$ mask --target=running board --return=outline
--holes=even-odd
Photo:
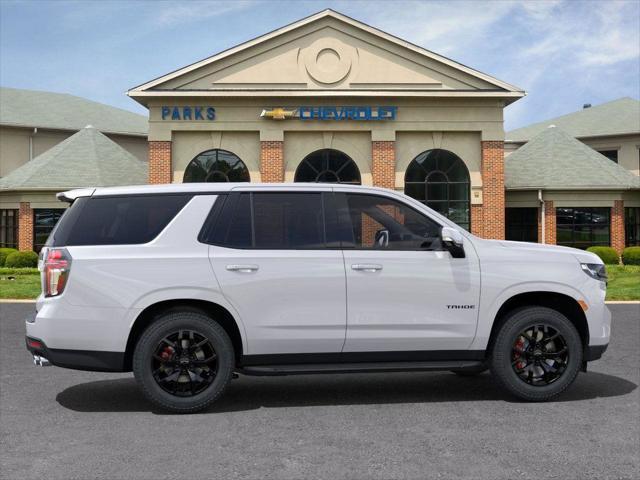
[[[461,361],[432,361],[410,362],[369,362],[347,363],[307,364],[268,365],[252,366],[247,366],[237,369],[237,372],[247,375],[263,376],[295,375],[341,373],[369,373],[423,371],[442,371],[480,367],[484,364],[480,361],[474,361],[465,360]]]

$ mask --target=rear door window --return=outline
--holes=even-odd
[[[60,224],[54,233],[50,242],[52,246],[65,246],[139,244],[150,242],[158,235],[187,203],[193,195],[151,195],[118,197],[114,196],[96,197],[83,197],[75,201],[70,212],[61,219]]]
[[[215,244],[232,248],[275,249],[324,249],[327,245],[325,229],[325,215],[322,194],[297,192],[288,193],[270,192],[268,193],[242,193],[233,195],[225,205],[224,211],[211,236],[202,240]]]

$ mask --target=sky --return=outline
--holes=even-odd
[[[400,0],[304,1],[257,0],[216,1],[33,0],[0,0],[0,86],[69,93],[144,114],[147,110],[124,94],[130,88],[326,8],[330,8],[526,90],[528,95],[505,109],[505,130],[509,130],[578,110],[587,102],[595,105],[626,96],[640,99],[640,1],[595,0],[465,1],[404,1]]]

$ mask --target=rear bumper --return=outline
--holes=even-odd
[[[603,345],[591,345],[586,348],[584,354],[584,361],[592,361],[600,359],[608,347],[608,343]]]
[[[80,370],[110,372],[125,372],[124,365],[125,356],[124,352],[91,351],[85,350],[55,349],[49,349],[42,340],[27,336],[25,340],[27,349],[31,354],[47,358],[52,365],[65,368]],[[33,341],[37,342],[39,346],[33,346]]]

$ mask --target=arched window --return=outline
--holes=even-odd
[[[424,152],[417,156],[409,165],[405,174],[405,193],[413,198],[418,200],[447,217],[469,231],[470,219],[470,179],[468,169],[462,160],[452,152],[441,149],[432,149]]]
[[[332,149],[324,149],[313,152],[304,158],[296,170],[294,182],[336,183],[349,184],[361,184],[360,172],[354,161],[348,156],[342,152]]]
[[[183,183],[194,182],[250,182],[250,174],[244,162],[237,156],[231,152],[220,149],[213,149],[202,152],[190,162],[185,171],[183,179]]]

